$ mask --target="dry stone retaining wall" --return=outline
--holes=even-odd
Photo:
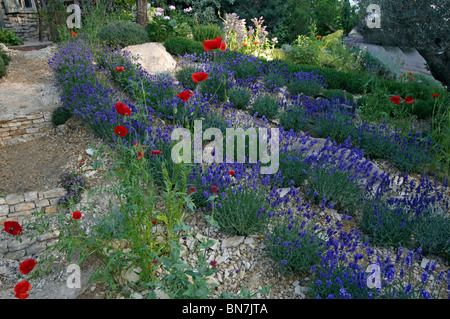
[[[58,212],[58,198],[66,193],[65,188],[58,188],[42,192],[33,191],[22,194],[10,194],[0,199],[0,223],[2,224],[6,221],[16,221],[22,225],[25,218],[30,217],[32,213],[43,209],[45,213],[49,214]],[[30,240],[31,236],[23,233],[21,242],[2,230],[0,237],[0,258],[11,259],[24,259],[43,252],[47,246],[51,244],[58,236],[58,232],[48,233],[42,234]]]
[[[51,121],[52,113],[35,113],[22,116],[7,120],[0,120],[0,146],[5,146],[20,142],[28,141],[42,136],[51,129],[53,125]]]

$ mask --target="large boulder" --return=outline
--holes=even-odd
[[[135,61],[140,64],[144,70],[151,74],[155,74],[165,72],[172,72],[176,66],[176,62],[172,56],[167,52],[164,46],[161,43],[153,42],[137,45],[127,46],[122,50],[131,52],[132,55],[139,58]]]

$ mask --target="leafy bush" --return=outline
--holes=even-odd
[[[6,67],[6,66],[3,59],[1,57],[0,59],[0,78],[6,75],[7,74]]]
[[[195,73],[199,71],[196,68],[192,67],[186,67],[177,71],[176,70],[175,76],[178,81],[182,83],[183,87],[186,87],[193,91],[197,88],[197,83],[193,81],[192,77],[192,73]]]
[[[116,21],[106,25],[99,31],[97,35],[100,41],[112,48],[123,48],[132,45],[136,45],[144,43],[149,42],[148,34],[141,26],[133,22],[129,21]]]
[[[6,29],[0,29],[0,43],[2,43],[6,45],[6,46],[10,46],[23,45],[23,43],[24,43],[22,39],[16,35],[14,31],[10,31]]]
[[[293,130],[294,132],[298,132],[302,131],[306,128],[309,123],[307,118],[305,109],[297,106],[289,106],[281,112],[279,117],[280,119],[280,125],[286,130]]]
[[[272,119],[275,118],[278,113],[279,103],[271,97],[267,95],[266,95],[262,97],[257,97],[252,106],[253,113],[258,113],[258,116],[264,116],[268,119]]]
[[[319,65],[319,54],[321,50],[322,46],[321,42],[315,38],[311,38],[307,36],[303,35],[299,35],[292,45],[289,55],[295,63],[302,64]]]
[[[333,89],[335,90],[326,90],[323,92],[322,93],[323,95],[336,100],[340,103],[342,103],[346,102],[346,99],[345,101],[343,90]],[[350,93],[346,93],[347,101],[349,101],[352,103],[354,102],[354,96]]]
[[[57,107],[52,113],[52,123],[56,126],[64,124],[73,114],[71,110],[69,108],[63,107]]]
[[[199,90],[201,94],[206,94],[214,96],[216,95],[218,100],[225,103],[227,96],[227,89],[228,87],[226,79],[221,76],[220,74],[218,75],[213,72],[211,72],[207,80],[200,82],[199,86]]]
[[[248,106],[250,101],[251,95],[250,91],[248,89],[242,88],[237,87],[232,89],[228,92],[229,101],[233,104],[235,108],[240,109],[244,109]]]
[[[339,143],[343,143],[348,137],[354,135],[355,129],[352,123],[352,115],[347,113],[338,111],[333,112],[328,112],[324,113],[314,121],[315,127],[315,133],[324,138],[330,137],[332,141],[333,140]]]
[[[194,41],[200,42],[204,42],[205,40],[214,39],[218,37],[222,37],[223,36],[223,32],[221,27],[215,24],[209,24],[205,25],[199,25],[194,27],[193,30],[193,37]]]
[[[0,59],[2,59],[5,66],[8,66],[11,59],[9,55],[4,52],[0,51]]]
[[[405,246],[410,244],[411,234],[411,230],[407,224],[409,217],[405,210],[401,207],[390,207],[384,203],[377,201],[367,205],[363,210],[361,224],[361,228],[372,244],[389,246],[396,245]]]
[[[234,73],[234,77],[237,79],[256,79],[259,75],[259,69],[257,65],[253,63],[249,62],[248,63],[244,63],[236,65],[235,65],[233,69]]]
[[[306,179],[308,175],[309,164],[303,161],[304,159],[298,151],[288,151],[284,152],[280,152],[279,157],[279,168],[280,174],[283,178],[280,186],[285,187],[291,187],[291,180],[293,183],[292,185],[296,187],[300,187]]]
[[[286,220],[275,222],[273,229],[267,237],[266,242],[270,257],[278,263],[282,271],[290,272],[298,274],[309,274],[311,267],[319,263],[320,259],[320,255],[324,252],[325,248],[322,241],[317,235],[310,222],[305,228],[305,223],[300,224],[297,220],[284,219]]]
[[[194,53],[201,54],[205,52],[203,48],[202,43],[194,41],[190,39],[182,37],[171,37],[166,39],[163,44],[166,49],[170,54],[177,55],[193,54]]]
[[[279,74],[273,73],[269,73],[263,77],[264,84],[266,88],[270,90],[274,90],[277,88],[285,86],[287,83],[287,79],[283,76]]]
[[[316,203],[320,202],[324,199],[326,199],[326,203],[332,203],[333,207],[347,214],[354,215],[356,209],[361,206],[364,194],[363,190],[358,183],[348,172],[337,169],[333,169],[323,166],[319,166],[312,169],[312,174],[308,174],[308,183],[306,193],[307,197]]]
[[[234,189],[228,186],[222,193],[219,188],[219,197],[217,201],[213,217],[220,226],[220,230],[226,233],[234,235],[251,235],[260,232],[264,229],[267,222],[267,217],[266,217],[268,206],[265,194],[261,189],[256,190],[250,187],[241,187]]]

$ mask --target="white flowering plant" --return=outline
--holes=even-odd
[[[194,24],[194,16],[191,8],[178,9],[172,5],[166,9],[159,7],[154,7],[148,6],[147,12],[149,24],[148,25],[148,31],[151,41],[164,42],[168,37],[175,36],[190,38],[192,38],[192,28]]]

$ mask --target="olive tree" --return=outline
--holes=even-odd
[[[450,8],[448,0],[360,0],[358,3],[361,15],[358,30],[364,37],[366,42],[379,44],[385,46],[396,46],[402,49],[415,48],[423,57],[427,61],[427,66],[433,76],[447,86],[447,90],[450,90]],[[367,10],[370,5],[373,6]],[[376,9],[373,11],[369,9]]]

